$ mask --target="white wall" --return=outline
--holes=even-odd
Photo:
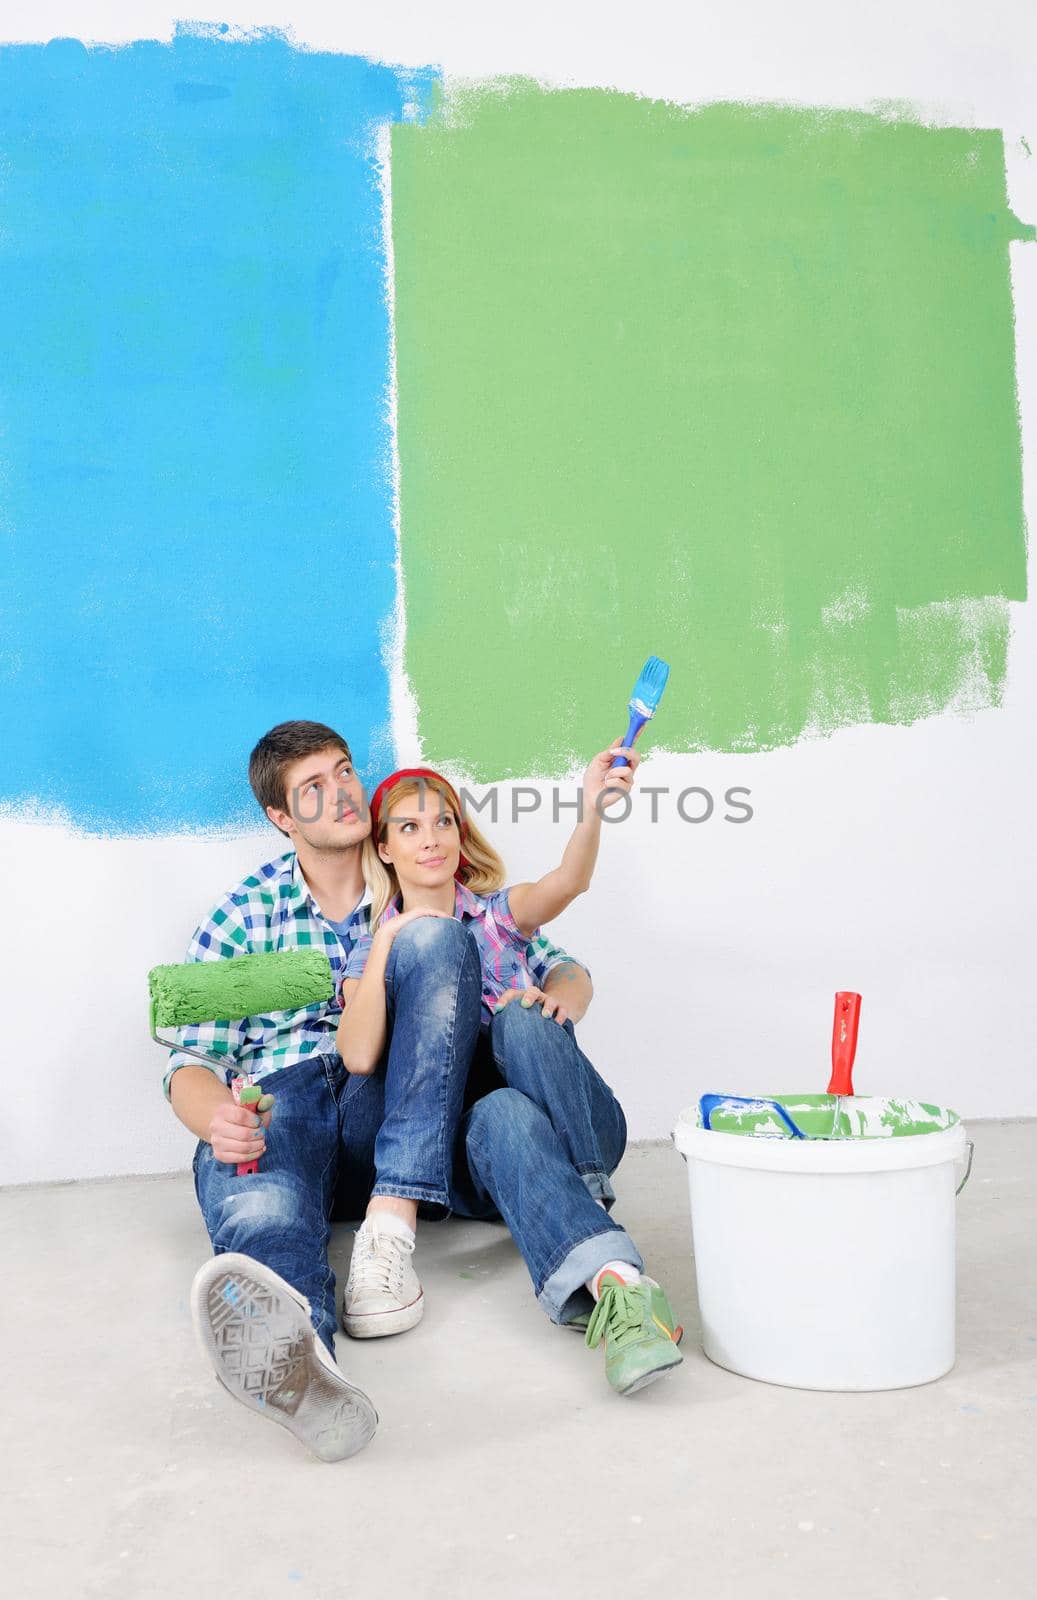
[[[558,936],[592,965],[599,991],[580,1038],[625,1101],[632,1137],[666,1136],[677,1112],[704,1090],[824,1089],[833,992],[856,987],[864,996],[856,1082],[862,1091],[905,1093],[951,1105],[967,1116],[1037,1115],[1037,1078],[1028,1012],[1034,991],[1036,856],[1032,842],[1037,636],[1032,607],[1016,607],[1006,704],[1002,710],[940,717],[906,730],[864,727],[761,756],[655,757],[643,780],[671,786],[653,828],[645,806],[606,837],[596,887],[557,924]],[[189,15],[251,25],[292,25],[298,42],[468,75],[523,71],[557,83],[601,83],[684,101],[769,99],[841,106],[905,99],[939,120],[1004,129],[1011,207],[1024,222],[1037,219],[1037,146],[1037,25],[1030,0],[1009,4],[885,3],[858,10],[816,3],[578,5],[527,0],[515,17],[483,4],[383,3],[376,6],[226,6]],[[192,928],[218,895],[282,843],[266,826],[245,837],[107,840],[77,836],[65,819],[0,818],[6,904],[0,940],[4,976],[0,1182],[20,1182],[167,1170],[189,1163],[193,1142],[160,1097],[163,1054],[147,1037],[146,969],[179,958]],[[0,20],[4,39],[169,37],[174,13],[156,5],[52,2]],[[1037,249],[1012,245],[1028,523],[1037,527]],[[672,797],[692,783],[721,795],[732,783],[749,786],[757,815],[747,824],[680,822]],[[516,878],[544,868],[565,836],[542,815],[494,832]],[[401,756],[413,754],[401,720]]]

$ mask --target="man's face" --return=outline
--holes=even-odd
[[[268,813],[275,824],[285,829],[293,840],[301,839],[313,848],[327,850],[355,847],[370,833],[370,817],[363,789],[348,755],[340,748],[333,748],[301,758],[290,765],[285,773],[286,809],[282,812],[270,809]]]

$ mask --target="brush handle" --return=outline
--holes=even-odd
[[[632,711],[627,731],[623,741],[623,747],[630,748],[649,719],[650,718]],[[629,766],[629,760],[624,756],[617,756],[612,762],[609,771]]]
[[[835,997],[835,1008],[832,1043],[832,1072],[827,1092],[831,1095],[844,1096],[853,1096],[852,1070],[856,1051],[861,1001],[861,994],[853,992],[838,992]]]

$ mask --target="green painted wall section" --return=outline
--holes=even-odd
[[[938,712],[996,705],[1004,692],[1011,601],[1024,599],[1026,552],[1008,241],[1037,238],[1008,211],[1002,135],[857,112],[720,104],[693,110],[607,91],[555,91],[514,80],[453,94],[426,125],[393,127],[392,175],[406,652],[427,759],[460,764],[474,779],[557,774],[623,730],[627,695],[648,653],[671,661],[671,684],[645,747],[758,751],[859,722],[907,723]]]

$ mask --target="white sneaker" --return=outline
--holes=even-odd
[[[407,1237],[379,1226],[377,1216],[362,1223],[355,1236],[348,1278],[343,1296],[342,1321],[346,1333],[355,1338],[379,1337],[408,1330],[421,1320],[424,1308],[422,1288],[410,1260],[415,1247],[413,1236]]]
[[[212,1257],[196,1274],[191,1289],[191,1308],[197,1335],[221,1385],[238,1401],[292,1431],[319,1459],[331,1462],[349,1457],[367,1444],[377,1428],[378,1414],[366,1394],[347,1381],[311,1324],[309,1301],[273,1271],[246,1255],[226,1252]]]

